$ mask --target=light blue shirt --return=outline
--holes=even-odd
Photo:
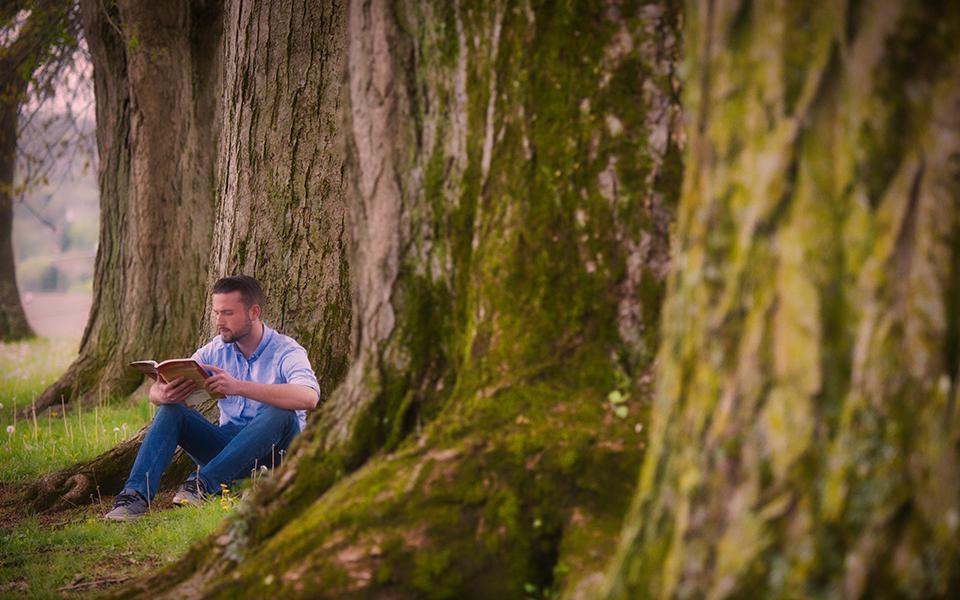
[[[293,339],[277,332],[264,324],[263,336],[257,348],[249,358],[245,357],[233,342],[225,344],[219,335],[195,352],[191,357],[199,362],[219,367],[238,380],[267,384],[297,384],[309,387],[317,393],[318,402],[320,397],[319,385],[304,348]],[[265,404],[249,398],[233,395],[218,401],[220,413],[220,426],[229,423],[245,426]],[[301,431],[305,428],[307,411],[298,409],[297,414]]]

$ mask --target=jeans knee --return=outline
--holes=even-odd
[[[156,418],[162,415],[167,416],[179,416],[188,410],[183,404],[177,403],[172,404],[159,404],[157,410],[155,417]]]
[[[287,421],[295,422],[297,418],[296,411],[284,409],[269,405],[265,405],[260,408],[258,416],[267,420],[280,422]]]
[[[299,431],[299,424],[296,411],[284,409],[268,405],[264,405],[260,410],[257,416],[257,420],[268,423],[271,428],[286,430],[296,428],[295,431]]]
[[[175,421],[180,421],[189,409],[182,404],[176,403],[178,404],[163,404],[159,405],[153,419],[153,423]]]

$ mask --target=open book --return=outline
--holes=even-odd
[[[195,406],[208,399],[218,400],[225,397],[222,393],[208,391],[204,386],[204,381],[208,376],[205,370],[194,359],[170,359],[158,363],[152,360],[130,362],[130,366],[135,368],[154,379],[160,378],[165,384],[181,376],[191,379],[196,383],[197,389],[185,399],[185,404],[190,407]]]

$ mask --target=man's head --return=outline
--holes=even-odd
[[[221,278],[213,285],[212,294],[213,322],[223,341],[228,343],[237,341],[250,333],[255,322],[260,320],[264,298],[262,289],[258,281],[252,277],[244,275],[238,275]]]

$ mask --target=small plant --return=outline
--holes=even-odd
[[[629,413],[626,403],[629,395],[620,392],[619,390],[613,390],[608,395],[608,400],[613,411],[619,418],[626,418]]]
[[[225,484],[221,483],[220,486],[221,490],[220,499],[220,505],[224,511],[230,511],[238,502],[237,498],[231,494],[230,488]]]
[[[258,465],[256,460],[254,466],[251,471],[251,478],[252,487],[255,488],[261,479],[269,474],[269,469],[264,465]]]

